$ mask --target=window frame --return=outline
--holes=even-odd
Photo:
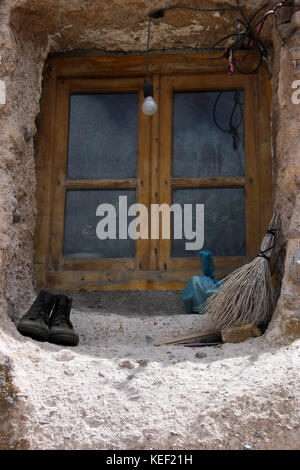
[[[216,273],[219,279],[255,256],[272,211],[272,170],[270,124],[270,87],[266,71],[263,67],[254,75],[241,75],[236,72],[231,78],[226,71],[226,61],[210,61],[203,55],[175,55],[151,56],[150,71],[155,97],[159,106],[158,111],[151,119],[139,112],[137,177],[124,180],[67,180],[66,175],[70,93],[86,93],[139,91],[139,110],[143,99],[142,89],[145,77],[145,56],[99,57],[88,58],[70,57],[53,57],[48,60],[45,67],[39,131],[37,139],[36,156],[38,218],[36,227],[34,260],[37,282],[41,288],[53,289],[72,288],[127,289],[182,289],[189,278],[200,273],[201,264],[199,258],[171,258],[171,240],[136,240],[136,259],[63,259],[63,236],[65,195],[66,189],[137,189],[137,201],[149,207],[150,203],[172,203],[172,188],[233,187],[245,187],[246,194],[247,256],[216,258]],[[245,91],[245,139],[246,177],[193,179],[172,177],[172,95],[174,91],[226,90],[238,88]]]
[[[254,257],[260,240],[260,234],[251,231],[252,221],[256,219],[259,212],[258,184],[256,160],[253,156],[254,152],[252,136],[254,135],[253,120],[253,104],[254,94],[251,77],[246,76],[242,78],[238,75],[231,76],[227,74],[223,77],[220,88],[220,77],[216,75],[201,74],[190,76],[185,75],[167,76],[162,79],[161,96],[161,121],[165,124],[161,127],[160,154],[164,156],[163,163],[160,168],[160,185],[161,203],[172,204],[172,195],[173,189],[210,188],[245,188],[246,218],[246,250],[247,256],[214,257],[216,268],[231,271],[236,267],[246,263],[250,259]],[[221,90],[244,89],[245,153],[245,177],[191,178],[176,178],[172,177],[173,143],[172,125],[173,119],[173,96],[174,92],[201,91],[216,91]],[[195,270],[199,265],[199,258],[175,258],[171,256],[172,240],[160,240],[159,269],[169,270]]]
[[[52,172],[53,186],[52,221],[52,236],[49,241],[49,268],[58,271],[98,270],[107,271],[131,270],[144,268],[145,259],[148,251],[148,240],[137,240],[135,248],[135,258],[72,259],[63,257],[64,224],[65,218],[65,199],[67,190],[110,189],[136,189],[138,202],[148,205],[148,195],[143,182],[147,177],[149,162],[149,121],[139,112],[138,133],[137,178],[117,179],[68,179],[66,175],[67,169],[69,117],[70,97],[72,93],[122,93],[139,92],[139,108],[143,99],[142,95],[143,79],[138,78],[88,79],[57,79],[57,86],[56,116],[55,123],[54,158]]]

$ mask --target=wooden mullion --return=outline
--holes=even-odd
[[[160,98],[160,120],[161,124],[160,135],[160,145],[159,152],[160,156],[159,177],[159,204],[165,204],[172,205],[172,187],[171,183],[172,167],[172,127],[173,105],[173,91],[171,79],[170,77],[161,77]],[[165,271],[169,269],[168,263],[169,263],[171,255],[171,239],[162,239],[161,232],[161,222],[160,224],[160,234],[158,254],[158,266],[160,270]]]
[[[170,76],[170,84],[175,92],[194,91],[209,91],[230,90],[243,89],[245,85],[249,82],[249,76],[242,76],[242,78],[240,74],[235,74],[231,77],[225,73],[212,73],[208,74],[204,73],[199,75],[191,74],[185,74]]]
[[[160,163],[159,154],[160,123],[160,113],[159,111],[154,114],[152,118],[151,139],[151,164],[150,187],[150,202],[153,204],[158,204],[160,191],[159,182]],[[149,268],[149,269],[154,271],[158,269],[158,262],[159,240],[155,239],[150,239]],[[160,106],[160,75],[156,74],[152,78],[154,93],[154,98]]]
[[[256,255],[259,249],[261,238],[262,228],[261,230],[260,207],[259,184],[259,169],[257,159],[256,132],[255,129],[255,110],[254,106],[255,100],[255,78],[249,77],[247,75],[244,89],[245,111],[244,109],[245,118],[245,146],[246,168],[246,183],[245,187],[246,205],[246,244],[248,261],[252,260]]]
[[[65,179],[64,184],[67,189],[100,189],[133,189],[137,187],[137,178],[131,178],[129,179],[85,179],[77,180]]]
[[[48,59],[48,63],[57,77],[86,79],[103,77],[108,78],[118,77],[139,76],[144,79],[146,71],[146,55],[137,55],[139,56],[99,57],[55,57]],[[162,55],[152,55],[149,65],[149,70],[151,74],[164,72],[166,74],[183,74],[187,73],[192,74],[207,73],[214,74],[217,72],[226,73],[228,62],[226,58],[217,61],[209,59],[206,54],[164,54]],[[247,55],[247,52],[241,52],[239,56]],[[211,54],[211,58],[219,56]],[[234,76],[228,79],[234,78]]]
[[[151,118],[150,118],[142,113],[141,108],[144,99],[142,83],[139,92],[139,105],[138,114],[139,118],[138,123],[138,146],[137,169],[137,203],[142,204],[148,208],[150,204],[149,184],[150,178],[150,147],[151,125]],[[142,239],[140,238],[136,240],[135,260],[136,270],[149,270],[149,256],[150,242],[149,235],[147,239]],[[148,226],[150,221],[148,219]]]
[[[247,257],[237,256],[232,257],[214,257],[214,261],[216,268],[216,270],[222,277],[227,273],[241,266],[247,262]],[[178,258],[172,257],[169,261],[169,269],[174,272],[176,271],[197,270],[201,273],[201,261],[200,257],[195,256],[194,258],[190,258],[186,257]]]
[[[36,190],[36,198],[38,211],[35,235],[34,244],[34,264],[37,284],[41,288],[45,288],[45,273],[47,269],[49,248],[49,239],[52,201],[51,200],[51,179],[54,132],[53,130],[55,122],[55,108],[56,80],[51,75],[45,78],[41,102],[40,123],[40,127],[38,136],[36,156],[36,179],[37,183]]]
[[[123,78],[106,78],[102,78],[84,79],[74,79],[70,80],[70,92],[73,93],[124,93],[128,92],[130,93],[139,91],[143,84],[143,79],[139,77]]]
[[[217,178],[172,178],[171,183],[173,188],[226,188],[245,187],[245,177],[219,177]]]
[[[63,80],[57,80],[56,85],[56,119],[54,129],[55,142],[54,143],[53,156],[52,193],[52,213],[51,218],[49,264],[50,269],[59,270],[62,261],[63,251],[64,224],[66,191],[63,183],[65,178],[67,163],[68,134],[69,114],[69,97],[70,85],[69,81]]]
[[[135,268],[135,262],[134,258],[106,258],[80,259],[64,258],[61,267],[62,270],[73,271],[87,271],[91,270],[106,271],[111,271],[134,270]]]
[[[257,160],[259,167],[259,186],[260,206],[261,228],[261,239],[264,235],[272,216],[272,185],[273,181],[272,172],[271,130],[271,109],[272,91],[268,74],[267,67],[265,66],[260,69],[255,82],[255,109],[259,109],[256,119],[256,127]]]
[[[122,288],[129,289],[156,289],[183,290],[186,284],[189,279],[200,274],[200,258],[199,260],[199,266],[191,269],[188,265],[185,270],[169,270],[165,271],[159,270],[155,271],[133,270],[91,270],[81,270],[51,271],[46,273],[46,279],[48,288],[52,290],[78,289],[82,288],[91,289],[110,289],[114,290]],[[226,259],[223,264],[219,265],[219,260],[215,259],[216,269],[216,279],[222,279],[231,270],[235,269],[237,265]],[[240,262],[245,264],[245,258]]]

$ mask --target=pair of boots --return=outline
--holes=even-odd
[[[39,341],[46,341],[60,345],[75,346],[78,344],[79,340],[77,333],[73,330],[73,326],[70,320],[70,315],[72,303],[72,299],[64,295],[57,296],[45,291],[41,291],[27,313],[21,319],[17,326],[18,331],[24,336],[28,336]]]

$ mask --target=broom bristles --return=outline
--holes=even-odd
[[[256,325],[267,324],[270,320],[273,312],[275,300],[274,291],[272,285],[269,264],[268,260],[264,257],[256,257],[253,261],[243,266],[232,273],[228,277],[224,279],[224,283],[214,295],[209,298],[204,306],[203,311],[208,315],[212,328],[221,330],[232,325],[241,325],[249,323]],[[266,252],[269,258],[274,247],[274,237],[270,232],[264,237],[261,247],[261,252]],[[274,214],[268,229],[276,231],[280,229],[280,218],[279,214]]]
[[[263,258],[257,258],[250,263],[238,269],[224,280],[225,284],[221,286],[219,290],[213,296],[209,298],[204,308],[204,312],[208,314],[212,328],[221,329],[234,325],[241,325],[251,323],[258,325],[263,324],[269,321],[272,309],[273,288],[272,288],[270,272],[267,260]]]

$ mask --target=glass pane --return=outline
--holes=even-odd
[[[173,203],[178,203],[183,207],[184,204],[193,204],[193,230],[195,230],[196,224],[196,204],[204,204],[204,249],[212,251],[213,256],[223,257],[230,256],[246,256],[245,212],[245,193],[244,188],[219,188],[217,189],[178,189],[173,191]],[[194,257],[199,255],[199,251],[187,251],[185,245],[188,240],[184,239],[180,240],[173,239],[172,248],[172,256],[177,257]]]
[[[69,179],[99,179],[136,177],[137,153],[138,109],[138,93],[124,94],[71,94],[70,101],[69,137],[67,174]]]
[[[243,91],[214,91],[210,92],[197,92],[175,93],[174,98],[173,161],[173,177],[197,178],[212,177],[243,176],[245,172],[244,131],[243,105],[244,95]],[[232,133],[221,131],[216,124],[227,132],[230,128],[231,115],[233,111],[232,123],[234,127],[239,125],[235,139]]]
[[[119,240],[119,196],[127,196],[128,207],[136,202],[136,190],[68,190],[66,194],[65,224],[64,237],[64,256],[70,258],[127,258],[134,257],[135,253],[135,242],[129,238],[124,240]],[[117,239],[99,239],[96,233],[97,224],[106,217],[107,213],[104,213],[102,217],[96,215],[96,211],[99,205],[108,203],[114,206],[116,214],[116,235]],[[128,222],[133,218],[128,217]]]

